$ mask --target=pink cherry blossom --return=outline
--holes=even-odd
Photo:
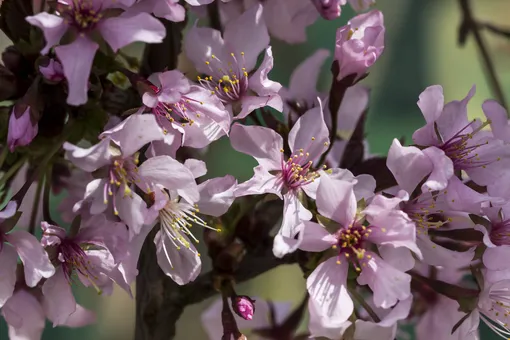
[[[12,112],[9,119],[7,142],[12,153],[16,147],[29,145],[38,133],[38,123],[36,122],[34,123],[31,117],[31,110],[30,106],[26,106],[24,110],[20,111],[15,109],[14,108]]]
[[[178,71],[174,70],[152,75],[148,91],[143,94],[143,101],[146,107],[150,109],[165,132],[176,130],[183,134],[182,145],[200,148],[229,133],[231,118],[229,113],[218,98],[202,87],[191,84],[187,78]],[[175,138],[173,135],[165,138]],[[166,143],[172,144],[172,141]]]
[[[281,98],[278,93],[281,88],[280,84],[268,79],[268,74],[273,66],[273,58],[266,26],[264,22],[262,5],[258,5],[249,9],[234,20],[228,23],[222,36],[220,32],[213,29],[194,26],[185,37],[184,45],[187,56],[191,59],[198,71],[209,76],[199,79],[199,83],[217,96],[223,103],[233,105],[236,112],[236,106],[240,103],[241,109],[235,117],[240,119],[245,117],[254,110],[268,105],[281,112],[283,106]],[[249,73],[254,70],[258,55],[265,50],[265,57],[258,69],[249,77]]]
[[[297,233],[296,228],[302,219],[310,220],[312,215],[302,204],[299,199],[300,193],[304,191],[308,196],[315,198],[316,185],[314,182],[320,174],[312,169],[313,162],[326,150],[329,144],[328,131],[322,117],[321,108],[317,107],[309,111],[298,120],[289,134],[290,157],[285,159],[282,137],[274,131],[268,128],[255,126],[244,126],[236,123],[232,127],[230,138],[232,145],[236,150],[252,156],[258,161],[259,165],[254,170],[254,176],[249,180],[239,185],[235,192],[236,196],[272,193],[284,199],[284,217],[273,249],[276,256],[281,256],[296,249],[297,243],[294,237]]]
[[[467,112],[467,104],[474,94],[475,90],[474,85],[467,96],[461,101],[454,101],[444,104],[442,86],[429,86],[420,96],[418,104],[426,120],[426,125],[413,133],[413,141],[417,144],[423,146],[432,146],[426,150],[433,165],[433,171],[437,180],[437,185],[431,187],[432,190],[442,190],[448,179],[453,176],[453,172],[463,170],[475,182],[480,185],[489,185],[505,174],[510,162],[510,151],[502,140],[498,139],[489,131],[482,128],[490,122],[483,123],[478,120],[468,121]]]
[[[361,318],[357,319],[354,323],[350,321],[346,321],[339,325],[327,323],[327,319],[323,318],[318,312],[318,308],[311,299],[309,305],[310,316],[309,327],[310,334],[315,337],[322,336],[334,340],[340,340],[344,339],[344,333],[350,327],[354,327],[354,331],[352,337],[353,340],[367,340],[371,339],[394,340],[397,332],[397,322],[406,318],[409,314],[413,298],[409,298],[396,304],[392,309],[378,311],[377,313],[381,320],[380,322],[366,321]],[[360,315],[364,311],[360,311]]]
[[[2,280],[0,280],[0,306],[4,305],[12,295],[16,284],[16,272],[18,257],[20,258],[23,264],[26,285],[29,287],[35,287],[41,279],[50,277],[56,272],[49,259],[47,254],[34,236],[26,231],[20,230],[11,231],[12,225],[3,222],[15,216],[17,209],[17,203],[12,201],[0,212],[0,261],[1,265],[0,269]]]
[[[53,321],[50,309],[46,303],[47,299],[42,293],[40,288],[32,289],[22,288],[18,288],[13,295],[1,309],[1,313],[5,320],[8,326],[9,340],[37,340],[41,339],[45,324],[46,318]],[[83,327],[94,323],[96,320],[95,314],[79,305],[76,305],[76,309],[67,319],[63,326],[74,328]]]
[[[456,177],[452,176],[447,180],[442,176],[437,177],[434,171],[433,162],[426,151],[430,149],[421,150],[414,146],[404,147],[395,139],[388,153],[387,166],[394,176],[401,190],[393,200],[394,204],[406,213],[416,226],[417,236],[417,243],[424,257],[424,262],[435,266],[459,267],[470,263],[474,255],[474,247],[465,252],[459,252],[447,249],[432,241],[428,235],[429,230],[445,229],[455,223],[464,223],[467,228],[474,228],[467,213],[480,214],[483,205],[488,203],[501,204],[501,199],[479,193],[468,187]],[[415,193],[417,185],[423,182],[422,192]],[[434,214],[444,216],[442,220],[433,219]],[[434,191],[427,190],[434,187]]]
[[[121,48],[133,42],[138,41],[149,43],[160,43],[165,35],[165,27],[148,13],[139,13],[133,16],[121,16],[112,17],[108,11],[120,6],[114,0],[87,0],[83,1],[59,0],[56,14],[44,12],[25,18],[29,23],[42,29],[46,40],[46,46],[42,49],[41,54],[47,54],[52,47],[59,44],[62,37],[69,31],[75,38],[70,44],[55,47],[55,51],[62,65],[63,72],[68,82],[69,92],[67,100],[70,105],[80,105],[86,103],[87,99],[88,80],[94,57],[99,46],[91,37],[98,32],[115,52]]]
[[[120,268],[127,283],[131,283],[137,275],[137,262],[144,240],[156,222],[160,223],[160,230],[156,233],[155,240],[158,264],[165,274],[172,278],[177,284],[182,285],[194,280],[200,272],[201,266],[200,256],[193,243],[199,243],[189,228],[194,225],[216,230],[197,214],[203,214],[213,216],[220,216],[226,212],[234,200],[233,192],[237,181],[232,176],[210,179],[197,186],[194,179],[205,174],[205,163],[194,160],[188,160],[184,165],[180,165],[179,174],[174,168],[174,175],[158,185],[154,192],[154,203],[146,215],[145,225],[139,234],[132,238],[129,248],[129,254],[123,261]],[[186,185],[178,184],[177,182],[186,183]]]
[[[234,1],[222,1],[219,6],[221,17],[227,24],[238,17],[247,9],[260,3],[264,6],[263,17],[270,35],[287,43],[294,44],[305,42],[307,37],[307,28],[315,22],[319,16],[318,12],[314,10],[314,6],[310,0],[295,0],[291,2],[275,0],[266,0],[262,1],[256,0],[238,0]]]
[[[350,20],[347,25],[337,29],[335,53],[335,59],[338,63],[340,69],[337,79],[340,80],[350,75],[355,74],[357,79],[365,74],[381,55],[384,49],[384,39],[385,29],[383,21],[383,14],[379,11],[373,10],[367,13],[358,15]]]
[[[101,169],[100,176],[89,183],[86,189],[84,200],[90,203],[90,214],[94,215],[105,211],[110,203],[114,214],[119,216],[129,226],[131,236],[139,232],[144,220],[147,209],[146,204],[132,187],[136,184],[142,191],[151,192],[155,184],[173,180],[177,188],[185,187],[188,183],[179,181],[179,173],[176,169],[180,166],[179,162],[168,156],[156,156],[138,166],[138,150],[148,143],[158,140],[163,140],[165,136],[153,115],[142,115],[136,114],[129,117],[120,124],[110,130],[103,132],[101,142],[91,147],[86,149],[67,143],[63,144],[66,151],[66,158],[86,172],[94,172]],[[76,204],[74,209],[79,209],[82,204]],[[174,177],[169,178],[168,174],[173,174]]]
[[[510,265],[507,260],[508,256],[510,253],[510,203],[507,203],[500,207],[486,207],[482,208],[484,215],[490,220],[490,226],[475,225],[475,228],[484,234],[483,241],[487,248],[483,255],[483,263],[487,269],[497,271],[510,269]]]
[[[111,294],[114,281],[122,285],[122,276],[116,265],[125,256],[127,249],[128,232],[125,224],[106,221],[105,216],[97,215],[80,228],[76,235],[68,235],[65,229],[45,222],[40,223],[43,233],[41,244],[52,254],[54,263],[58,264],[55,274],[45,281],[41,289],[46,298],[47,316],[57,325],[65,324],[70,316],[76,311],[77,306],[69,284],[73,282],[73,274],[79,279],[84,286],[93,287],[101,293]],[[129,291],[129,286],[122,287]]]
[[[375,196],[372,202],[362,213],[358,213],[353,183],[324,176],[321,180],[317,192],[317,208],[321,215],[339,224],[339,229],[333,233],[328,232],[324,227],[316,223],[303,221],[301,250],[317,252],[332,249],[336,255],[321,263],[307,279],[307,287],[310,294],[310,303],[314,303],[325,323],[340,326],[348,319],[353,310],[353,303],[347,292],[346,281],[350,263],[360,274],[357,280],[360,285],[369,285],[374,295],[374,303],[377,307],[388,308],[410,297],[410,276],[404,272],[415,266],[411,254],[404,251],[406,247],[420,256],[420,252],[415,242],[415,226],[406,214],[396,209],[387,209],[384,196]],[[379,245],[379,255],[371,251],[367,244]],[[391,263],[397,258],[401,260],[397,264]],[[402,257],[408,257],[403,265]],[[363,224],[366,218],[368,225]],[[404,247],[402,252],[399,247]]]

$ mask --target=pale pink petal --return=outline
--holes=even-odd
[[[255,126],[246,126],[239,124],[233,124],[230,134],[230,140],[233,148],[240,152],[253,156],[264,169],[268,171],[281,169],[283,141],[282,137],[273,130],[265,127]]]
[[[236,115],[235,119],[242,119],[249,115],[252,112],[257,109],[262,107],[269,106],[273,108],[278,111],[283,111],[283,103],[281,98],[277,93],[272,95],[264,96],[243,96],[241,99],[241,111]]]
[[[290,192],[284,195],[284,204],[282,224],[274,240],[273,248],[273,252],[275,256],[280,258],[289,253],[293,252],[298,249],[302,237],[301,233],[298,240],[294,237],[300,232],[301,222],[310,220],[313,216],[311,212],[305,208],[294,193]]]
[[[237,197],[249,195],[257,195],[265,193],[272,193],[277,195],[282,199],[281,190],[282,186],[280,177],[271,174],[262,166],[260,165],[254,168],[254,174],[252,178],[247,181],[240,184],[236,187],[233,194]]]
[[[51,48],[59,43],[62,37],[67,31],[68,27],[64,19],[58,16],[46,12],[42,12],[33,16],[29,16],[24,19],[32,25],[39,27],[43,32],[46,42],[46,46],[41,50],[41,54],[47,54]]]
[[[437,120],[443,111],[444,101],[443,88],[439,85],[434,85],[426,88],[420,95],[417,104],[422,112],[425,119],[427,123],[431,123]]]
[[[249,79],[249,87],[254,91],[260,96],[269,96],[278,93],[282,87],[280,83],[269,80],[268,77],[269,72],[272,70],[274,61],[273,60],[272,50],[269,46],[265,51],[264,59],[263,59],[262,63],[252,76]]]
[[[175,3],[172,1],[157,1],[154,10],[154,15],[174,22],[181,22],[185,20],[186,14],[185,8],[176,1]]]
[[[166,137],[162,129],[157,122],[153,115],[145,115],[135,114],[130,116],[120,124],[112,129],[103,132],[100,136],[100,138],[108,137],[120,146],[124,157],[132,155],[148,143],[157,140],[162,140]]]
[[[7,205],[5,206],[3,210],[0,211],[0,223],[1,223],[5,220],[15,215],[15,214],[17,210],[17,202],[15,201],[9,201]]]
[[[481,105],[485,115],[490,121],[491,130],[495,137],[506,142],[510,142],[510,127],[507,113],[504,107],[495,100],[487,100]]]
[[[320,214],[339,223],[346,228],[353,222],[356,214],[357,204],[353,189],[353,183],[341,180],[336,180],[332,179],[328,176],[323,175],[317,192],[317,207]]]
[[[432,242],[428,236],[423,234],[418,234],[417,237],[416,242],[422,253],[424,262],[430,265],[456,268],[467,266],[470,264],[474,257],[474,247],[464,252],[459,252],[450,250]]]
[[[389,244],[395,247],[405,247],[412,251],[421,259],[421,252],[416,243],[416,230],[415,223],[409,218],[407,214],[400,210],[391,210],[380,212],[376,214],[369,214],[369,209],[364,210],[370,223],[370,226],[372,231],[368,237],[369,241],[379,245]]]
[[[338,323],[330,318],[322,312],[320,307],[314,300],[310,299],[308,303],[309,318],[308,329],[310,336],[314,338],[321,337],[325,337],[329,339],[339,339],[352,324],[349,320],[342,323]]]
[[[161,43],[165,35],[165,28],[161,22],[147,13],[140,13],[134,16],[125,17],[121,16],[106,19],[101,21],[98,28],[104,38],[115,52],[119,49],[133,42],[138,41],[148,43]]]
[[[478,331],[471,334],[469,334],[472,327],[471,318],[468,318],[452,335],[452,330],[455,324],[461,320],[465,314],[459,311],[459,306],[457,302],[446,297],[439,295],[437,301],[427,309],[425,313],[420,318],[416,326],[416,340],[423,340],[435,339],[440,340],[477,340]]]
[[[386,244],[378,247],[379,253],[384,260],[393,267],[403,272],[406,272],[414,268],[416,262],[410,250],[406,248],[402,247],[396,247],[390,244]]]
[[[357,280],[360,285],[369,285],[369,286],[375,296],[373,297],[375,306],[385,308],[389,308],[394,305],[400,300],[405,300],[411,296],[410,288],[411,276],[391,266],[374,253],[370,252],[366,252],[372,257],[366,261],[366,267],[363,267],[362,271]]]
[[[292,152],[299,155],[302,149],[304,154],[308,154],[305,161],[314,161],[327,150],[329,143],[329,132],[323,118],[322,109],[321,105],[318,107],[308,110],[305,114],[298,119],[289,134],[288,139],[289,146]]]
[[[173,122],[175,128],[182,132],[183,135],[182,140],[182,145],[201,149],[206,147],[213,142],[226,135],[226,131],[223,124],[219,124],[213,120],[206,116],[202,116],[199,120],[195,120],[195,122],[191,125],[186,125],[185,127],[177,126]]]
[[[1,244],[0,259],[1,266],[0,267],[0,308],[7,302],[12,295],[15,287],[16,282],[17,254],[15,250],[11,247],[6,244]]]
[[[473,85],[466,97],[458,102],[458,100],[452,101],[446,104],[441,115],[440,115],[436,121],[437,129],[443,141],[447,141],[454,137],[457,133],[466,127],[470,122],[467,115],[467,105],[469,101],[474,95],[476,87]],[[471,132],[468,130],[462,130],[466,133]]]
[[[401,301],[395,306],[391,309],[389,313],[386,314],[378,324],[379,325],[384,327],[388,327],[394,325],[398,321],[406,319],[409,315],[412,306],[413,300],[412,296],[409,298]]]
[[[201,116],[195,115],[192,119],[201,126],[206,122],[201,122],[203,118],[207,118],[213,121],[220,126],[220,127],[227,135],[230,129],[231,116],[223,104],[216,95],[214,95],[209,91],[200,86],[192,85],[186,93],[186,98],[190,101],[187,102],[188,110],[195,112]]]
[[[133,236],[130,240],[128,247],[128,252],[122,261],[118,268],[122,275],[127,285],[131,285],[135,280],[138,273],[137,265],[141,249],[147,236],[154,226],[150,225],[144,225],[138,234]]]
[[[506,245],[495,247],[486,249],[483,255],[483,262],[486,267],[491,270],[506,270],[510,269],[510,264],[508,260],[510,255],[510,246]]]
[[[429,157],[421,150],[413,146],[403,147],[397,139],[394,139],[389,151],[386,164],[388,168],[392,173],[396,180],[400,188],[411,194],[423,179],[427,175],[432,171],[432,163]]]
[[[133,192],[132,197],[128,196],[124,196],[123,190],[118,190],[116,194],[116,207],[118,212],[118,216],[124,221],[129,228],[130,237],[132,237],[140,232],[144,223],[146,215],[148,210],[145,201],[137,194]]]
[[[370,92],[368,88],[360,84],[357,84],[348,88],[341,103],[337,116],[338,126],[338,132],[345,138],[350,137],[355,128],[361,116],[368,106]],[[329,110],[324,110],[329,111],[325,115],[327,124],[331,117]]]
[[[292,2],[284,1],[268,1],[264,3],[264,18],[271,36],[290,44],[297,44],[305,42],[307,38],[306,34],[307,28],[315,22],[319,14],[313,7],[311,0],[293,0]]]
[[[434,147],[430,147],[422,151],[430,160],[432,164],[433,168],[431,173],[426,181],[422,186],[422,191],[435,190],[442,190],[446,188],[448,184],[448,180],[454,175],[454,169],[452,160],[447,156],[445,155],[444,151],[438,148]]]
[[[151,181],[152,183],[161,185],[166,188],[171,190],[175,190],[184,198],[189,202],[194,202],[198,201],[199,197],[198,189],[192,172],[185,166],[169,156],[159,156],[148,159],[139,168],[138,174],[147,181]]]
[[[203,161],[195,159],[186,159],[184,163],[184,166],[189,169],[194,177],[195,178],[201,177],[205,175],[207,171],[206,163]]]
[[[156,235],[154,242],[156,246],[156,251],[158,264],[165,274],[174,280],[177,284],[182,285],[194,281],[200,272],[201,268],[201,261],[193,244],[190,242],[190,248],[182,247],[178,250],[169,238],[170,236],[165,234],[164,229],[161,229]]]
[[[318,93],[316,87],[321,68],[330,53],[327,49],[320,49],[296,67],[291,75],[287,92],[285,96],[287,100],[297,99],[298,100],[305,100],[306,103],[310,105],[316,100]]]
[[[324,227],[314,222],[302,221],[303,227],[301,228],[302,238],[301,243],[300,241],[299,249],[310,252],[321,252],[336,245],[337,241],[336,237],[328,232]]]
[[[77,304],[76,307],[76,311],[70,315],[66,322],[63,326],[74,328],[84,327],[96,323],[96,317],[95,313]]]
[[[8,242],[14,246],[24,266],[25,279],[26,283],[29,287],[35,287],[38,282],[43,278],[49,278],[55,273],[55,269],[49,260],[47,252],[43,248],[35,236],[25,231],[20,230],[8,234],[7,237]]]
[[[42,287],[43,299],[43,306],[47,318],[52,321],[54,326],[65,325],[70,315],[76,311],[77,305],[72,292],[70,284],[66,279],[62,267],[60,267],[52,277],[46,280]]]
[[[339,265],[336,258],[330,258],[318,266],[307,279],[307,288],[310,295],[310,300],[317,308],[317,314],[321,316],[322,322],[332,327],[334,326],[339,327],[348,320],[352,313],[354,308],[353,303],[347,291],[347,287],[348,261],[343,261]]]
[[[66,142],[64,143],[63,147],[66,152],[65,155],[66,159],[70,161],[79,168],[88,172],[92,172],[110,163],[113,155],[110,145],[110,139],[106,138],[89,148],[85,149]]]
[[[1,311],[9,327],[9,340],[40,340],[45,326],[45,315],[43,309],[36,297],[26,290],[20,288],[4,306]]]
[[[357,319],[355,325],[354,340],[371,340],[375,339],[382,340],[394,340],[397,330],[397,326],[396,324],[386,327],[382,326],[379,324],[373,322]]]
[[[214,72],[211,67],[204,62],[211,60],[211,56],[214,55],[220,60],[226,60],[228,54],[224,52],[224,42],[220,32],[214,29],[201,27],[193,26],[184,37],[184,49],[188,58],[193,62],[197,70],[202,73],[209,74]]]
[[[199,201],[197,202],[200,213],[213,216],[220,216],[226,213],[235,199],[234,191],[238,182],[232,175],[225,175],[227,176],[210,179],[202,183],[198,186],[200,197]]]
[[[224,37],[226,48],[229,53],[234,53],[239,56],[244,51],[244,66],[248,72],[254,68],[259,54],[269,45],[269,37],[263,17],[263,7],[259,4],[250,8],[240,16],[229,22],[225,28]]]
[[[451,209],[456,211],[460,211],[468,213],[479,214],[482,203],[490,201],[494,203],[505,203],[502,200],[493,198],[485,194],[481,194],[465,185],[460,179],[453,175],[449,180],[446,195],[446,202]]]
[[[88,99],[87,94],[88,90],[89,78],[94,57],[99,46],[99,45],[88,38],[79,36],[73,43],[56,47],[55,51],[62,65],[64,74],[68,83],[68,92],[67,103],[76,106],[81,105],[86,103]]]

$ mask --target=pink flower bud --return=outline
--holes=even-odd
[[[249,297],[247,296],[236,296],[236,297],[232,299],[232,307],[235,313],[239,316],[246,320],[252,320],[253,316],[255,312],[255,300],[253,300]]]
[[[333,20],[339,17],[341,13],[341,6],[346,4],[346,0],[311,0],[322,17],[327,20]]]
[[[342,27],[337,30],[336,37],[335,58],[338,63],[340,68],[337,80],[340,80],[352,74],[357,74],[355,81],[365,74],[370,66],[372,66],[380,56],[384,49],[384,37],[385,29],[383,21],[383,14],[377,10],[373,10],[367,13],[359,15],[350,20],[347,25]]]
[[[61,63],[60,62],[53,59],[50,59],[48,65],[46,66],[39,66],[39,70],[46,80],[57,83],[63,80],[64,79],[64,75]]]
[[[12,153],[17,146],[24,146],[29,144],[38,133],[38,123],[33,124],[30,114],[30,107],[26,106],[25,110],[20,114],[15,108],[12,112],[9,121],[7,142]]]

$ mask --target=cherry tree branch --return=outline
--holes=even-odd
[[[184,310],[188,306],[205,300],[217,294],[214,285],[215,272],[211,271],[200,275],[196,280],[183,286],[179,286],[162,272],[157,263],[155,246],[153,240],[158,228],[155,228],[144,244],[139,261],[140,274],[137,279],[137,285],[136,298],[137,302],[136,313],[136,323],[135,340],[168,340],[174,338],[176,331],[176,324]],[[285,264],[292,264],[297,262],[297,254],[291,254],[281,259],[275,258],[272,251],[272,243],[246,254],[234,276],[236,282],[240,283],[254,278],[278,266]]]
[[[462,12],[462,20],[459,29],[458,41],[460,45],[464,45],[468,35],[472,33],[486,70],[486,76],[492,91],[497,99],[504,108],[508,110],[507,104],[503,92],[501,85],[495,70],[494,63],[486,45],[485,41],[480,33],[480,26],[473,16],[470,4],[470,0],[459,0],[459,4]]]

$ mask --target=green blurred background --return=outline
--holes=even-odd
[[[477,94],[470,103],[469,112],[472,117],[482,116],[481,105],[484,100],[491,97],[474,44],[470,38],[464,48],[458,47],[456,42],[460,13],[456,0],[379,0],[376,7],[384,12],[386,28],[386,48],[382,57],[371,70],[370,75],[364,82],[372,88],[367,132],[371,153],[385,154],[393,138],[405,137],[406,141],[410,141],[412,132],[424,122],[416,104],[419,94],[427,85],[440,84],[444,87],[446,100],[460,99],[466,95],[472,84],[477,84]],[[77,300],[85,306],[97,311],[98,321],[96,325],[80,329],[51,328],[49,324],[43,336],[43,340],[59,340],[66,339],[129,340],[133,338],[134,318],[134,302],[120,288],[110,297],[96,296],[95,291],[76,288]],[[346,6],[340,19],[328,22],[320,19],[308,29],[308,42],[300,45],[288,45],[276,40],[272,42],[275,65],[270,77],[286,85],[293,68],[320,47],[333,51],[336,29],[355,14]],[[284,266],[276,269],[238,287],[238,293],[299,303],[305,288],[300,269],[294,266]],[[212,145],[206,157],[211,177],[232,173],[241,181],[251,177],[254,160],[232,151],[227,140],[220,140]],[[484,32],[507,98],[510,90],[510,42]],[[509,24],[510,0],[479,0],[473,2],[475,17],[501,25]],[[201,312],[211,301],[206,302],[188,308],[179,322],[177,340],[206,339],[205,335],[197,323]],[[326,91],[330,82],[329,69],[331,58],[325,64],[318,87]],[[6,326],[2,319],[0,323],[0,340],[7,339]],[[481,339],[496,339],[495,335],[483,328]],[[202,270],[208,270],[207,262]]]

